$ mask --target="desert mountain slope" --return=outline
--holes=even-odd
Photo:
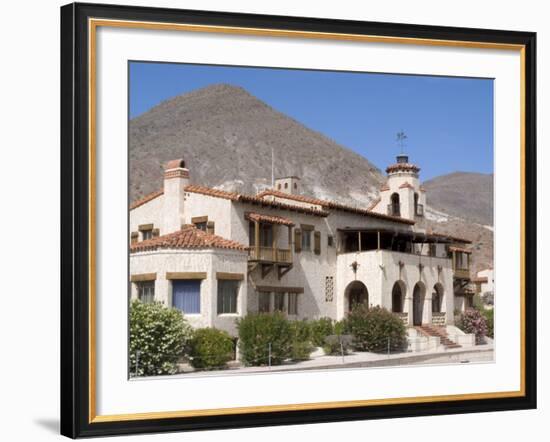
[[[366,159],[270,107],[241,88],[220,83],[165,101],[143,114],[131,120],[129,129],[131,186],[129,199],[134,200],[162,186],[162,164],[171,159],[184,158],[190,171],[191,182],[211,186],[221,186],[230,190],[252,193],[259,187],[271,184],[271,153],[273,147],[275,158],[275,177],[294,175],[301,176],[303,192],[319,197],[334,198],[366,205],[374,196],[378,187],[384,180],[382,173]]]
[[[485,225],[493,225],[493,174],[487,174],[463,172],[456,172],[437,177],[424,183],[427,192],[428,204],[432,207],[439,211]]]

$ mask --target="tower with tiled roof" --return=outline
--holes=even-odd
[[[424,216],[424,209],[426,198],[424,189],[420,184],[419,176],[420,168],[416,165],[410,162],[408,155],[402,153],[396,156],[396,163],[392,164],[386,168],[387,176],[387,181],[380,189],[380,200],[373,210],[377,212],[389,215],[402,217],[407,219],[414,220],[420,217]]]

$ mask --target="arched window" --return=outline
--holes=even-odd
[[[390,213],[390,215],[396,216],[400,216],[400,201],[399,194],[395,193],[394,192],[391,196]]]
[[[392,291],[392,312],[397,313],[403,313],[404,290],[404,284],[398,280],[394,285]]]
[[[441,284],[438,283],[434,285],[432,296],[432,313],[438,313],[442,312],[443,296],[443,288]]]
[[[413,325],[418,326],[422,325],[423,321],[423,316],[424,302],[426,289],[424,284],[420,281],[414,286],[413,293]]]
[[[366,304],[368,307],[368,291],[366,286],[360,281],[352,281],[346,288],[344,294],[346,300],[346,304],[347,313],[351,312],[355,306],[361,304]]]

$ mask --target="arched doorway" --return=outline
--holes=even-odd
[[[392,289],[392,312],[397,313],[402,313],[404,308],[405,288],[405,284],[401,281],[396,281]]]
[[[432,299],[432,313],[439,313],[443,311],[443,300],[444,290],[442,284],[438,283],[436,283],[433,288]]]
[[[391,206],[390,204],[391,211],[390,215],[395,216],[400,216],[400,201],[399,194],[394,192],[391,196]]]
[[[413,294],[413,325],[417,326],[418,325],[422,325],[423,309],[425,294],[425,287],[422,282],[418,282],[414,287]]]
[[[348,313],[352,310],[355,305],[362,304],[368,304],[368,291],[366,286],[360,281],[352,281],[347,287],[345,291],[345,295],[347,311]]]

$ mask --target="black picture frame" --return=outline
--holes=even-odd
[[[61,434],[72,438],[108,435],[280,425],[479,412],[536,408],[536,124],[536,33],[339,20],[156,8],[74,3],[61,7]],[[89,256],[91,251],[88,233],[90,224],[89,202],[90,198],[89,175],[90,159],[87,147],[89,138],[88,18],[93,18],[170,23],[179,23],[264,29],[276,29],[322,33],[339,33],[407,38],[521,45],[524,52],[524,159],[524,282],[525,299],[524,356],[524,395],[520,396],[353,407],[189,417],[92,422],[90,418],[89,370],[90,354]]]

